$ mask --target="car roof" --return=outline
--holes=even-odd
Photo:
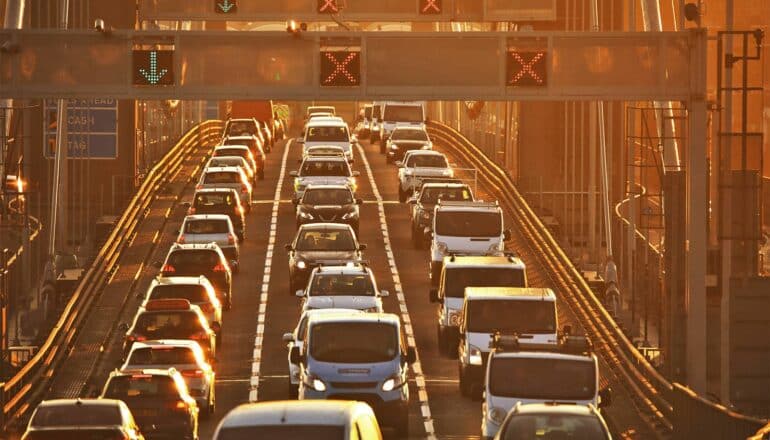
[[[348,224],[334,223],[308,223],[300,226],[299,230],[320,230],[324,231],[329,230],[350,230],[351,228]]]
[[[227,187],[208,187],[210,188],[206,188],[196,189],[195,194],[202,193],[206,193],[227,192],[235,192],[237,195],[237,191],[233,188]]]
[[[495,202],[471,201],[460,201],[456,202],[452,201],[449,202],[443,201],[436,205],[436,209],[443,211],[490,211],[501,212],[500,206]]]
[[[213,242],[211,243],[173,243],[170,249],[172,251],[197,250],[221,250],[219,246]]]
[[[243,404],[230,411],[220,423],[220,428],[262,425],[344,425],[357,414],[362,412],[371,414],[372,412],[366,404],[354,401],[332,400],[302,400],[300,401],[277,401]]]
[[[465,183],[457,182],[431,182],[429,181],[422,184],[421,189],[432,188],[466,188],[470,189],[469,185]]]
[[[444,154],[438,151],[434,150],[411,150],[408,152],[406,152],[410,155],[427,155],[447,157]]]
[[[370,312],[361,314],[353,313],[344,313],[320,315],[311,317],[309,321],[315,324],[322,323],[329,323],[333,322],[338,323],[382,323],[391,324],[395,326],[400,326],[400,319],[397,315],[389,313],[383,313]]]
[[[333,156],[329,155],[331,156],[309,156],[305,158],[303,163],[306,162],[319,162],[326,161],[343,162],[347,163],[347,161],[344,157],[340,156]]]
[[[317,316],[329,314],[329,315],[336,314],[350,313],[354,314],[361,313],[367,313],[363,311],[355,309],[333,308],[328,308],[324,309],[314,309],[304,310],[302,314],[304,317]]]
[[[159,285],[202,285],[207,283],[210,284],[210,282],[203,274],[197,277],[193,276],[175,276],[165,277],[159,276],[152,280],[151,287]]]
[[[131,349],[132,351],[141,348],[166,347],[179,347],[188,348],[195,351],[197,346],[200,350],[200,345],[196,342],[192,340],[178,339],[161,339],[163,340],[138,341],[133,343]]]
[[[555,403],[533,403],[529,404],[518,405],[515,409],[515,414],[560,414],[581,415],[588,416],[597,414],[597,412],[593,406],[587,405]]]
[[[493,351],[493,357],[498,358],[511,358],[550,359],[557,360],[555,359],[578,361],[592,361],[597,358],[592,352],[580,353],[559,351],[556,347],[551,347],[540,349],[531,347],[525,344],[519,350],[497,351]]]
[[[209,163],[211,163],[211,161],[228,160],[235,160],[244,161],[245,163],[246,159],[242,156],[232,155],[228,155],[226,156],[214,156],[209,159]]]
[[[241,169],[242,168],[235,166],[224,166],[222,167],[209,167],[204,169],[204,173],[217,172],[230,172],[239,173],[240,175]]]
[[[247,145],[236,144],[232,144],[230,145],[221,145],[215,146],[214,150],[231,149],[247,150],[251,151]],[[235,138],[237,137],[231,137],[228,139],[237,139]],[[247,137],[240,136],[238,138],[245,138]],[[251,139],[253,137],[249,136],[247,138]]]
[[[253,118],[230,118],[229,117],[228,122],[241,122],[250,121],[254,121],[257,119]]]
[[[371,274],[373,273],[370,268],[364,265],[358,264],[353,264],[351,265],[332,265],[318,266],[313,269],[312,273],[313,275],[318,273],[329,274]]]
[[[310,183],[305,189],[306,192],[311,189],[317,190],[326,189],[344,189],[352,192],[351,188],[347,184],[324,183]]]
[[[41,401],[37,408],[43,407],[66,406],[74,405],[77,406],[121,406],[124,402],[116,399],[100,398],[84,398],[86,399],[77,398],[75,399],[53,399]]]
[[[229,135],[225,138],[227,139],[242,140],[247,140],[245,139],[251,140],[255,138],[255,135],[249,134],[243,135],[245,134],[240,134],[242,135]],[[220,145],[216,147],[228,147],[231,145]]]
[[[466,301],[481,300],[487,299],[494,300],[538,300],[556,302],[556,297],[553,291],[549,288],[527,287],[465,287],[465,297]]]
[[[189,215],[186,215],[184,219],[185,221],[190,220],[217,220],[226,221],[230,219],[229,215],[223,214],[193,214]]]
[[[306,148],[306,151],[309,151],[317,149],[332,149],[339,150],[344,152],[344,148],[338,145],[311,145]]]
[[[330,117],[319,117],[310,119],[307,123],[307,127],[321,127],[325,126],[342,127],[347,127],[347,123],[345,123],[341,118],[334,116],[335,117]]]
[[[462,268],[485,267],[514,267],[522,269],[526,267],[523,261],[517,257],[500,255],[476,256],[465,256],[457,255],[444,257],[444,266],[448,268]]]
[[[145,369],[137,368],[133,369],[119,370],[114,370],[110,375],[111,377],[116,376],[129,376],[141,374],[142,375],[163,376],[172,377],[179,374],[176,369],[143,368]]]

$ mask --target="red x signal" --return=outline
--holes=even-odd
[[[507,85],[514,86],[543,86],[547,85],[547,70],[546,65],[547,53],[543,51],[537,52],[525,52],[509,51],[507,67],[509,81]]]
[[[318,8],[317,9],[319,13],[339,13],[339,7],[336,0],[318,0],[317,4]]]
[[[356,51],[323,51],[321,54],[321,86],[357,86],[360,82],[360,52]]]
[[[420,0],[420,14],[440,14],[442,11],[442,0]]]

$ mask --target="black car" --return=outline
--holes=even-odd
[[[400,126],[396,126],[391,135],[386,142],[386,162],[392,163],[402,159],[406,151],[425,149],[431,150],[433,146],[431,141],[425,129],[420,127]]]
[[[349,224],[358,237],[359,223],[359,205],[363,202],[355,197],[348,185],[310,185],[306,188],[302,198],[295,202],[297,206],[296,213],[296,223],[297,227],[307,223],[323,222]]]
[[[228,188],[211,188],[196,191],[193,200],[188,209],[187,215],[204,214],[224,214],[229,216],[239,240],[242,241],[245,239],[245,211],[241,204],[238,194],[234,189]]]
[[[411,206],[411,235],[414,247],[418,249],[422,247],[427,236],[426,232],[432,231],[434,209],[439,200],[448,201],[471,201],[475,200],[470,187],[466,184],[458,182],[432,182],[428,180],[422,184],[419,192],[412,198],[408,200]]]
[[[366,250],[366,245],[358,243],[356,235],[351,226],[346,224],[324,223],[311,223],[300,226],[292,243],[285,245],[288,255],[290,276],[289,285],[289,293],[293,296],[297,290],[304,289],[310,274],[313,268],[322,265],[343,265],[351,261],[357,261],[362,259],[361,251]]]
[[[138,370],[113,371],[105,384],[101,397],[120,400],[127,404],[143,434],[149,438],[160,438],[194,440],[198,440],[198,425],[199,409],[193,397],[191,397],[182,376],[177,370],[144,369]]]
[[[231,286],[232,282],[232,271],[230,265],[220,247],[214,243],[206,244],[183,244],[175,243],[171,247],[165,261],[162,265],[160,275],[164,277],[177,276],[206,276],[216,289],[217,295],[225,310],[230,310],[232,302]]]

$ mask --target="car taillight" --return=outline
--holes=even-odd
[[[228,233],[228,244],[234,244],[236,240],[236,237],[232,234]]]
[[[177,240],[178,243],[183,244],[185,243],[186,239],[185,235],[180,235]]]
[[[196,191],[197,190],[203,189],[203,185],[202,184],[198,184],[196,187]]]
[[[244,192],[248,192],[248,186],[244,184],[242,186],[242,190],[240,191]]]
[[[127,336],[127,340],[130,342],[141,342],[147,340],[147,338],[143,336],[139,335],[133,335],[133,334]]]
[[[214,312],[215,308],[214,308],[213,304],[209,303],[205,303],[201,305],[200,306],[201,310],[205,312]]]
[[[203,375],[203,371],[201,370],[186,370],[181,372],[184,377],[202,377]]]
[[[170,405],[172,410],[187,410],[188,406],[185,401],[176,401]]]
[[[213,269],[214,272],[226,272],[227,269],[226,268],[224,264],[220,263],[218,263]]]
[[[162,272],[165,273],[174,273],[176,272],[175,267],[169,264],[165,264],[162,269]]]
[[[243,208],[240,206],[235,206],[234,208],[234,212],[237,214],[242,214],[243,212]]]
[[[190,207],[188,210],[188,215],[194,215],[196,212],[196,208],[194,207]]]

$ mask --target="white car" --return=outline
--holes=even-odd
[[[226,258],[233,263],[234,270],[237,271],[240,251],[237,236],[229,216],[224,214],[195,214],[186,216],[183,221],[176,242],[182,244],[197,244],[216,243],[221,249]]]
[[[301,199],[307,186],[311,184],[340,184],[349,186],[355,194],[357,187],[356,178],[361,174],[356,171],[352,171],[348,162],[343,157],[336,157],[323,156],[319,157],[309,157],[303,161],[298,171],[291,171],[289,174],[294,177],[294,200]]]
[[[210,416],[215,410],[215,373],[211,365],[207,362],[203,351],[197,342],[190,340],[167,340],[147,341],[134,343],[121,369],[122,371],[152,369],[165,369],[174,368],[179,371],[184,379],[190,394],[196,401],[204,417]]]
[[[304,138],[298,142],[304,146],[303,153],[306,148],[316,145],[335,145],[344,148],[346,158],[351,163],[354,159],[353,148],[357,141],[356,135],[351,135],[347,123],[337,118],[320,118],[320,119],[308,121],[305,127]]]
[[[287,352],[291,353],[292,348],[296,346],[301,350],[303,345],[304,335],[308,320],[311,316],[315,316],[327,313],[334,314],[342,311],[355,313],[355,311],[333,308],[327,308],[325,309],[320,309],[304,310],[293,332],[284,334],[282,339],[287,345]],[[289,394],[291,398],[297,398],[300,376],[300,364],[292,363],[290,357],[287,353],[289,374]]]
[[[303,299],[303,310],[334,308],[354,309],[369,312],[383,312],[382,298],[388,297],[389,292],[385,290],[378,290],[372,270],[365,265],[353,263],[343,266],[321,266],[313,269],[305,289],[296,291],[296,296]]]
[[[242,144],[229,143],[231,144],[216,146],[213,153],[213,157],[226,156],[240,156],[244,158],[252,169],[253,175],[257,175],[260,179],[264,179],[264,169],[265,159],[264,154],[261,149],[257,149],[255,153],[248,145]],[[229,138],[224,142],[230,142]]]
[[[605,440],[613,440],[605,420],[593,405],[580,405],[556,403],[549,403],[543,404],[518,404],[505,418],[503,427],[494,438],[499,440],[525,438],[551,438]]]
[[[249,179],[254,185],[258,179],[253,167],[248,162],[246,159],[240,156],[217,156],[209,159],[204,168],[223,167],[241,167],[249,178]]]
[[[402,161],[397,161],[396,164],[399,168],[398,172],[399,188],[399,201],[404,202],[413,194],[413,192],[419,189],[425,180],[436,181],[439,179],[452,179],[454,174],[445,155],[439,152],[431,150],[413,150],[406,153]]]
[[[241,205],[245,208],[247,212],[251,212],[252,198],[252,186],[246,173],[239,167],[211,167],[203,170],[199,181],[196,190],[211,188],[231,188],[237,191],[241,200]]]

